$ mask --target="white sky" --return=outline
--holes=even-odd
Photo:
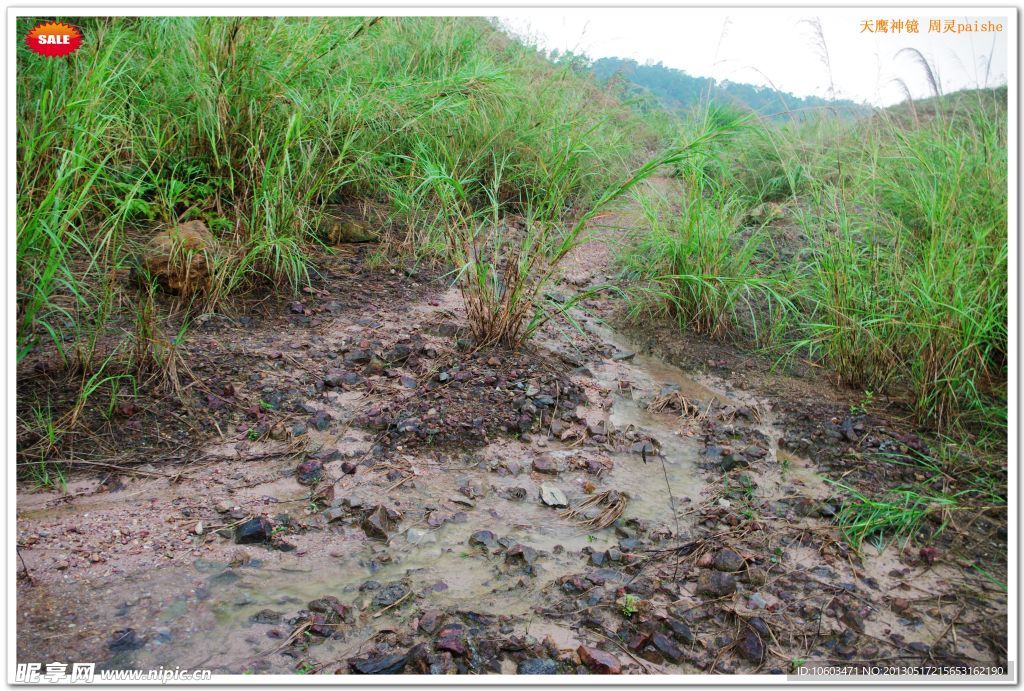
[[[596,58],[614,56],[661,63],[696,76],[770,86],[802,96],[829,96],[830,78],[810,26],[804,20],[820,19],[831,64],[831,77],[836,97],[886,106],[905,98],[893,78],[902,78],[915,98],[931,95],[921,67],[909,55],[896,55],[902,48],[918,48],[937,69],[944,92],[986,85],[986,63],[992,54],[987,86],[1006,84],[1008,71],[1008,43],[1015,16],[1005,9],[985,14],[1004,29],[996,33],[929,33],[929,19],[955,19],[958,24],[984,20],[979,16],[966,17],[955,9],[730,8],[715,9],[697,8],[547,8],[504,12],[499,18],[507,27],[547,49],[570,50]],[[920,34],[861,32],[865,20],[918,19]]]

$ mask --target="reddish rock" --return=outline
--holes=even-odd
[[[592,672],[600,674],[621,674],[621,664],[615,656],[596,648],[581,645],[577,650],[581,660]]]
[[[419,628],[426,633],[431,635],[435,633],[442,623],[444,617],[443,613],[437,610],[426,610],[421,616],[419,620]]]

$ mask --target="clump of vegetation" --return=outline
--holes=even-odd
[[[658,135],[636,115],[567,66],[556,67],[531,47],[510,39],[484,20],[469,18],[342,18],[153,17],[71,19],[87,36],[83,48],[64,60],[47,59],[17,45],[18,148],[17,265],[18,363],[32,357],[59,362],[90,396],[111,395],[113,380],[150,381],[149,373],[175,364],[173,334],[188,312],[227,305],[234,296],[269,287],[292,292],[308,283],[326,239],[320,236],[321,221],[327,204],[373,203],[382,209],[396,231],[392,244],[424,259],[453,258],[450,232],[466,233],[463,220],[496,228],[507,214],[526,214],[536,242],[510,261],[551,263],[566,233],[560,219],[581,217],[636,165],[641,150],[654,149]],[[202,280],[183,283],[152,275],[146,253],[158,232],[169,234],[168,262],[192,266],[201,257]],[[178,295],[173,322],[151,289],[156,278]],[[174,244],[174,228],[199,223],[203,247]],[[522,290],[538,291],[547,273],[534,264],[523,270]],[[533,321],[535,300],[526,312],[495,308]],[[55,420],[65,420],[62,402],[53,402]],[[507,341],[519,341],[524,327],[516,325]],[[34,22],[24,17],[17,28],[23,34]],[[482,297],[484,320],[493,312]],[[41,426],[34,437],[52,436]]]
[[[801,222],[811,242],[811,253],[801,289],[808,308],[800,343],[834,368],[843,380],[854,386],[908,395],[919,418],[945,428],[960,421],[1005,422],[1007,322],[1007,163],[1006,110],[1000,102],[982,97],[954,102],[954,107],[909,130],[888,116],[859,125],[846,134],[839,150],[844,171],[835,170],[838,182],[817,185]]]
[[[665,311],[683,328],[716,336],[746,337],[758,344],[821,362],[849,386],[906,400],[921,421],[943,429],[964,424],[1005,426],[1007,362],[1007,119],[1004,90],[935,98],[927,103],[909,104],[913,118],[898,107],[855,122],[825,114],[798,122],[740,121],[720,107],[708,107],[692,116],[689,128],[714,120],[731,122],[731,136],[720,139],[710,157],[680,168],[680,197],[670,211],[645,201],[646,228],[622,259],[635,284],[633,312]]]
[[[744,222],[753,206],[764,200],[759,194],[752,199],[745,182],[737,182],[731,163],[737,141],[764,134],[761,128],[750,125],[749,118],[734,109],[710,105],[683,126],[681,137],[696,131],[709,139],[709,145],[676,167],[679,198],[660,199],[651,195],[638,198],[646,222],[623,257],[625,275],[634,281],[633,315],[665,312],[678,322],[680,327],[720,338],[749,325],[759,338],[765,309],[768,315],[777,317],[792,307],[780,289],[779,281],[759,268],[756,257],[766,237],[762,229],[755,227],[744,235]]]

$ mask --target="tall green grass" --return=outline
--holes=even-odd
[[[969,420],[1000,424],[1005,417],[1007,325],[1007,151],[1005,107],[989,99],[958,99],[954,110],[940,107],[937,115],[911,128],[885,115],[850,132],[838,150],[845,169],[838,184],[825,183],[816,189],[816,203],[801,219],[814,249],[802,289],[810,308],[801,343],[826,361],[850,384],[907,395],[918,417],[942,427]]]
[[[1001,90],[956,94],[878,112],[868,119],[850,122],[829,115],[778,124],[765,120],[743,120],[722,107],[706,107],[694,113],[685,127],[700,129],[710,120],[728,121],[733,135],[720,139],[707,157],[680,168],[682,198],[673,214],[647,212],[647,230],[623,259],[644,298],[633,305],[634,312],[654,306],[670,313],[683,328],[719,336],[747,335],[756,342],[820,361],[852,388],[885,392],[907,402],[919,420],[943,429],[963,424],[1005,426],[1007,363],[1007,236],[1008,166],[1006,92]]]
[[[84,47],[66,59],[48,59],[17,46],[18,182],[17,218],[18,360],[56,357],[81,375],[83,391],[111,393],[110,377],[150,378],[154,363],[169,363],[158,315],[135,307],[151,304],[148,285],[127,280],[145,243],[159,229],[189,220],[203,220],[218,241],[211,286],[194,304],[207,308],[250,290],[295,290],[310,280],[323,239],[318,232],[325,205],[369,201],[386,210],[398,235],[396,244],[418,257],[451,259],[445,235],[457,220],[522,214],[553,228],[554,218],[578,218],[637,165],[640,151],[655,148],[658,135],[633,113],[568,66],[552,65],[537,50],[507,37],[484,20],[469,18],[210,18],[151,17],[145,18],[63,18],[82,27]],[[457,213],[442,188],[442,179],[457,186]],[[35,22],[19,19],[19,35]]]

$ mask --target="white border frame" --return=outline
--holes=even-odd
[[[947,15],[1007,17],[1008,144],[1009,150],[1008,220],[1009,224],[1008,407],[1009,444],[1008,465],[1008,653],[1015,685],[1018,678],[1018,469],[1014,462],[1018,457],[1018,265],[1019,81],[1018,9],[1013,7],[950,7],[939,5],[884,7],[865,5],[777,4],[762,2],[736,6],[686,5],[654,1],[632,6],[619,3],[567,0],[553,4],[483,4],[457,1],[440,6],[417,2],[388,5],[319,6],[314,4],[287,7],[238,2],[207,6],[196,2],[167,5],[109,2],[103,5],[73,4],[30,6],[19,4],[6,6],[7,71],[6,154],[7,226],[5,300],[7,357],[0,384],[6,393],[5,408],[7,527],[7,619],[6,636],[7,684],[13,684],[16,654],[16,537],[16,315],[16,110],[15,106],[17,18],[23,16],[122,16],[363,16],[486,16],[536,13],[538,9],[617,9],[634,12],[657,8],[778,9],[834,10],[878,7],[887,16],[900,16],[936,9]],[[380,677],[328,675],[214,675],[211,681],[197,685],[284,685],[409,686],[524,685],[607,686],[637,685],[650,686],[737,685],[826,685],[841,684],[874,685],[967,685],[965,681],[938,678],[865,680],[809,679],[805,682],[780,675],[655,675],[605,676],[542,675],[533,678],[513,675],[449,676],[442,678],[414,675]],[[972,681],[970,685],[1008,685],[997,681]],[[119,686],[142,686],[132,682],[107,682]]]

